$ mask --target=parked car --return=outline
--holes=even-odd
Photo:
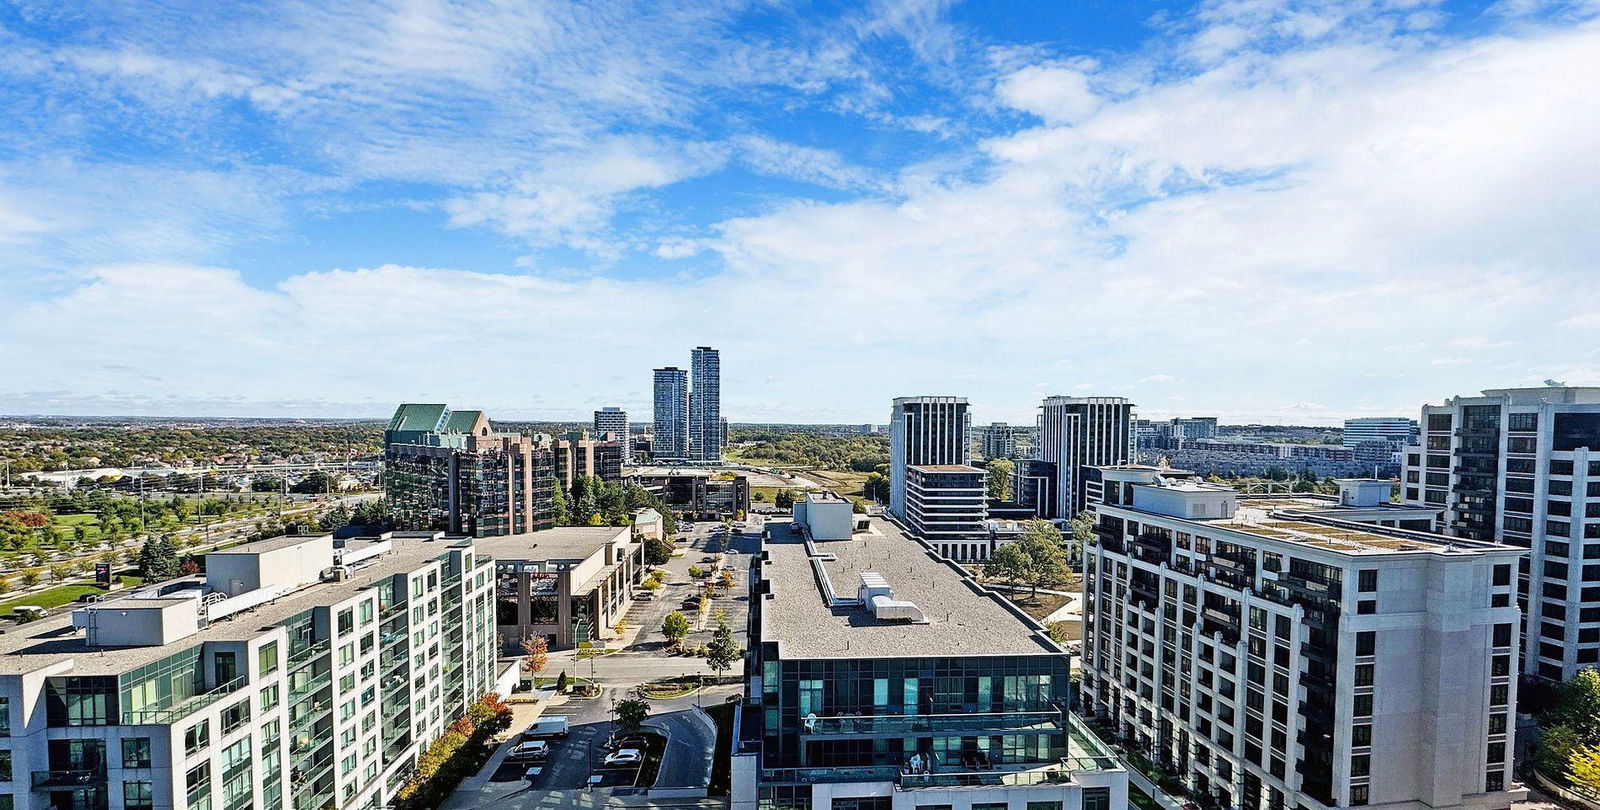
[[[635,592],[633,596],[634,600],[652,600],[656,597],[654,591],[642,589]]]
[[[683,608],[698,608],[702,600],[700,596],[695,595],[685,598],[681,604]]]
[[[508,759],[515,761],[542,761],[548,757],[550,750],[549,743],[543,740],[531,740],[517,744],[508,755]]]
[[[551,737],[564,737],[568,735],[570,727],[569,717],[560,715],[540,718],[526,728],[521,735],[521,740],[526,741]]]
[[[608,755],[604,758],[604,765],[613,767],[618,766],[636,765],[642,763],[642,750],[634,748],[625,748]]]
[[[645,744],[645,740],[642,736],[631,736],[613,737],[609,738],[600,746],[606,751],[611,752],[627,748],[642,748]]]

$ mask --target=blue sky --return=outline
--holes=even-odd
[[[724,349],[724,411],[735,421],[884,421],[893,395],[968,395],[980,420],[1025,421],[1046,394],[1128,395],[1149,415],[1218,414],[1228,421],[1333,422],[1346,416],[1406,413],[1454,394],[1545,380],[1600,384],[1600,6],[1592,2],[1379,0],[1159,2],[875,2],[530,3],[399,1],[383,3],[0,3],[0,281],[9,322],[0,335],[0,413],[385,416],[397,400],[445,401],[508,418],[580,418],[607,404],[647,417],[650,368],[685,363],[694,344]]]

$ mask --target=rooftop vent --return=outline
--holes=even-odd
[[[858,598],[873,614],[876,618],[888,621],[903,621],[911,623],[927,623],[927,620],[919,607],[914,602],[894,599],[892,590],[887,580],[878,572],[864,572],[859,575]]]

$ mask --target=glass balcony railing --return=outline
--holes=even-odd
[[[297,648],[291,647],[288,658],[288,668],[293,669],[303,664],[329,652],[331,648],[331,642],[327,639]]]
[[[106,784],[107,773],[104,767],[80,769],[57,769],[32,772],[32,786],[34,790],[68,790]]]
[[[239,677],[204,692],[192,696],[170,706],[136,709],[123,712],[122,725],[136,725],[155,724],[166,725],[176,723],[192,714],[241,689],[246,683],[245,678]]]
[[[304,696],[314,693],[331,683],[332,677],[331,670],[306,680],[301,680],[297,683],[292,678],[289,693],[289,699],[292,704]]]
[[[1059,729],[1063,723],[1061,711],[1032,711],[1028,712],[946,714],[890,716],[851,716],[823,717],[806,721],[802,736],[841,735],[875,735],[902,736],[910,733],[977,732],[993,731],[997,733],[1032,729],[1043,730]]]

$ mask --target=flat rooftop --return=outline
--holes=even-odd
[[[983,655],[1060,655],[1065,654],[998,597],[982,589],[960,569],[939,559],[925,546],[901,533],[897,527],[879,518],[871,518],[867,531],[848,539],[812,543],[819,556],[813,559],[800,532],[785,522],[769,523],[771,538],[762,545],[767,558],[762,575],[771,582],[771,597],[762,607],[763,640],[779,642],[782,659],[872,658]],[[894,598],[914,602],[929,622],[922,624],[877,619],[869,608],[859,605],[829,605],[819,571],[827,577],[837,599],[855,599],[861,573],[881,573],[893,590]]]
[[[1461,539],[1424,532],[1363,525],[1338,519],[1340,510],[1369,513],[1372,508],[1331,506],[1325,501],[1314,501],[1315,515],[1310,508],[1295,509],[1291,499],[1241,499],[1233,518],[1200,521],[1260,537],[1299,544],[1324,550],[1353,555],[1411,553],[1470,555],[1496,551],[1523,553],[1522,549],[1499,544]]]
[[[67,605],[36,622],[8,626],[0,637],[0,675],[28,673],[63,660],[74,660],[71,675],[117,675],[206,642],[247,640],[313,607],[340,602],[389,577],[411,571],[440,556],[462,539],[426,542],[395,542],[395,548],[354,566],[351,579],[337,582],[315,583],[282,596],[271,602],[224,617],[194,634],[165,645],[130,647],[88,647],[83,632],[75,628]],[[230,548],[230,552],[263,551],[284,546],[275,538]],[[205,583],[201,575],[162,583],[163,589],[186,586],[198,589]],[[173,599],[163,598],[149,601],[151,605],[172,603]],[[122,598],[96,603],[103,608],[114,604]]]
[[[494,537],[476,538],[474,543],[478,551],[500,560],[560,560],[565,561],[586,559],[620,536],[631,541],[631,528],[627,527],[560,527],[532,532]]]
[[[914,469],[925,472],[938,473],[984,473],[984,469],[968,465],[939,464],[937,465],[909,465],[907,469]]]

